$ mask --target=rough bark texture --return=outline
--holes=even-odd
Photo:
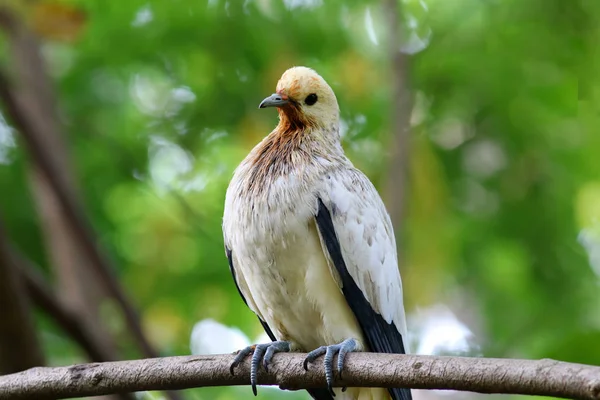
[[[352,353],[347,357],[343,380],[335,381],[335,386],[390,387],[407,387],[425,389],[448,389],[486,393],[496,393],[538,395],[578,399],[600,399],[600,367],[561,362],[547,359],[537,361],[528,360],[422,356],[364,353]],[[216,386],[249,385],[249,361],[238,367],[232,376],[228,369],[235,355],[208,355],[203,356],[170,357],[129,361],[88,364],[54,368],[39,367],[0,378],[0,400],[67,398],[122,392]],[[259,384],[276,385],[288,389],[324,387],[325,379],[321,362],[311,365],[308,372],[304,371],[302,364],[306,354],[289,353],[276,355],[268,373],[261,368],[258,378]]]

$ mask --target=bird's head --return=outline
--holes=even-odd
[[[277,107],[280,117],[280,126],[293,129],[316,128],[329,128],[338,124],[339,116],[339,107],[334,92],[322,77],[312,69],[305,67],[293,67],[284,72],[278,83],[274,94],[266,98],[260,103],[259,108]]]

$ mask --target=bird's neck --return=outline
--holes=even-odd
[[[316,125],[315,121],[314,121],[309,118],[304,114],[293,104],[290,104],[285,107],[278,108],[279,119],[279,123],[275,131],[283,132],[292,131],[302,131]]]
[[[308,124],[304,125],[290,124],[289,121],[282,118],[277,126],[271,134],[267,136],[261,144],[267,158],[277,162],[285,162],[292,159],[294,154],[304,156],[309,158],[316,156],[326,158],[343,156],[343,151],[340,143],[339,124],[337,120],[331,122],[326,126],[315,124]]]
[[[317,118],[301,111],[295,103],[290,103],[284,107],[278,108],[279,122],[274,132],[282,133],[283,134],[293,132],[306,133],[323,132],[328,134],[332,134],[329,139],[335,140],[339,140],[339,112],[329,112],[320,114]]]
[[[248,171],[247,182],[253,189],[259,189],[280,176],[286,175],[295,171],[303,171],[302,173],[315,173],[329,165],[343,163],[347,161],[339,141],[339,129],[337,125],[331,126],[328,130],[312,128],[292,128],[288,125],[280,123],[275,130],[256,146],[246,159],[246,164],[249,168]]]

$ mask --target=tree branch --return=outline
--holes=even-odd
[[[474,392],[537,395],[579,399],[600,399],[600,367],[562,362],[546,359],[537,361],[530,360],[424,356],[365,353],[353,353],[347,356],[343,380],[336,381],[334,386],[363,387],[407,387],[423,389],[449,389]],[[53,368],[40,367],[14,374],[0,377],[0,400],[67,398],[98,395],[111,393],[216,386],[249,385],[249,361],[245,362],[235,370],[235,375],[230,375],[229,368],[234,355],[206,355],[161,358],[114,362],[86,364]],[[308,372],[304,371],[302,364],[306,354],[290,353],[276,355],[268,373],[261,368],[258,378],[260,384],[275,385],[292,390],[325,386],[325,379],[321,363],[311,366]]]

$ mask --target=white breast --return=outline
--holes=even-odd
[[[281,177],[268,188],[264,196],[250,200],[234,192],[240,183],[234,178],[228,191],[223,227],[227,246],[232,250],[238,283],[251,308],[268,324],[278,339],[291,341],[295,348],[307,351],[322,345],[338,343],[351,336],[362,342],[360,330],[355,319],[331,273],[320,242],[314,218],[317,204],[316,194],[310,191],[316,186],[306,176],[300,179],[294,173],[285,177]]]

